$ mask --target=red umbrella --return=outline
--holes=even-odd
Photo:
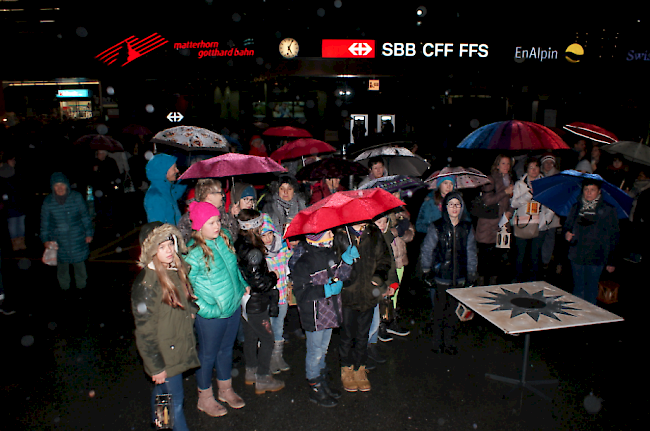
[[[472,149],[522,150],[531,150],[546,149],[550,150],[559,149],[569,149],[568,145],[555,133],[548,128],[539,124],[525,121],[512,120],[491,123],[477,129],[462,140],[457,148]]]
[[[254,156],[235,153],[228,153],[223,155],[200,161],[195,163],[182,174],[178,179],[192,179],[209,178],[228,177],[247,174],[253,174],[273,172],[286,172],[286,169],[274,161],[267,157]]]
[[[87,144],[91,149],[98,150],[104,150],[110,152],[123,152],[124,150],[123,145],[113,138],[109,136],[97,134],[88,134],[90,135],[85,135],[76,140],[74,144]]]
[[[279,162],[282,160],[293,159],[305,156],[313,156],[320,153],[327,153],[336,152],[335,148],[325,142],[311,138],[302,138],[289,142],[274,152],[269,156],[274,160]]]
[[[606,144],[611,144],[617,142],[618,138],[612,133],[598,126],[586,123],[578,122],[573,122],[563,127],[565,130],[582,137],[598,142]]]
[[[121,131],[126,134],[127,134],[144,136],[152,134],[152,133],[149,129],[144,126],[139,125],[135,124],[130,124]]]
[[[406,204],[388,192],[380,188],[346,191],[332,194],[313,205],[299,212],[291,222],[284,236],[286,238],[299,235],[318,233],[341,225],[352,224],[367,220],[371,220],[378,215],[395,208]]]
[[[287,137],[304,138],[309,138],[313,136],[307,131],[303,129],[296,128],[289,126],[284,126],[282,127],[272,127],[264,131],[262,135],[269,136]]]

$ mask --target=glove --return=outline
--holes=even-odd
[[[357,247],[355,246],[350,245],[342,255],[341,257],[344,262],[349,265],[353,263],[355,259],[360,257]]]
[[[343,287],[343,282],[337,279],[337,281],[332,281],[332,279],[329,279],[329,282],[326,284],[324,286],[325,297],[328,298],[332,296],[340,293]]]
[[[422,277],[422,281],[429,287],[435,287],[434,275],[433,271],[427,271],[423,273]]]

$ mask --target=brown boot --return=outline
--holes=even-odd
[[[18,244],[18,250],[25,250],[26,248],[25,242],[25,238],[23,237],[18,237],[17,239],[16,237]]]
[[[354,377],[358,386],[358,390],[363,392],[370,391],[371,387],[370,383],[368,380],[367,375],[368,371],[365,366],[361,365],[358,370],[354,371]]]
[[[341,367],[341,379],[344,390],[351,392],[356,392],[358,389],[358,384],[355,378],[355,372],[352,365],[348,367]]]
[[[11,241],[12,245],[12,249],[13,251],[17,251],[20,250],[19,245],[18,238],[12,238]]]
[[[218,394],[218,400],[222,402],[226,402],[232,408],[238,409],[244,407],[245,403],[242,398],[237,395],[234,391],[232,387],[232,379],[223,381],[221,380],[217,380],[218,386],[219,387]]]
[[[199,397],[197,406],[198,410],[202,411],[210,416],[215,417],[219,417],[227,414],[227,409],[217,402],[214,398],[212,387],[210,387],[204,390],[198,389]]]

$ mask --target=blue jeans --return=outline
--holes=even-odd
[[[284,341],[283,335],[284,327],[284,320],[286,316],[288,308],[288,303],[283,304],[279,304],[279,313],[277,317],[271,317],[270,319],[275,342]]]
[[[582,265],[571,262],[574,284],[573,295],[583,299],[588,302],[596,305],[598,292],[598,284],[605,265]]]
[[[306,359],[305,363],[307,379],[314,379],[319,376],[321,372],[326,366],[325,360],[332,333],[332,328],[323,330],[311,332],[312,331],[305,331],[306,337]]]
[[[378,303],[374,310],[373,319],[370,327],[368,344],[376,344],[378,340],[378,334],[380,323],[380,316],[379,305]]]
[[[185,418],[183,408],[184,396],[182,373],[171,377],[167,378],[164,384],[155,385],[151,397],[151,403],[152,421],[155,421],[155,415],[156,395],[171,394],[172,398],[174,417],[174,426],[173,430],[178,431],[189,431]]]
[[[241,314],[240,308],[237,308],[231,317],[218,319],[206,319],[198,315],[196,316],[195,325],[197,332],[199,345],[198,354],[201,366],[196,372],[196,379],[198,388],[202,390],[209,389],[212,385],[212,381],[213,369],[216,369],[217,379],[223,381],[231,379],[233,348],[234,342],[236,338]]]
[[[25,237],[25,215],[20,216],[8,218],[7,221],[9,234],[11,239],[22,237]]]

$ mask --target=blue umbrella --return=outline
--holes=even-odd
[[[571,208],[578,200],[582,191],[582,181],[585,179],[594,179],[602,182],[601,191],[604,200],[615,207],[619,219],[628,218],[632,205],[633,199],[620,189],[606,181],[599,175],[582,173],[574,170],[565,170],[556,175],[535,180],[531,184],[533,191],[533,199],[548,207],[558,215],[563,216],[567,216]]]

